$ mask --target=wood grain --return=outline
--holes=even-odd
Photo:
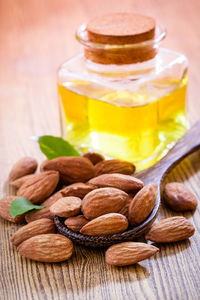
[[[56,68],[65,60],[78,53],[81,48],[74,39],[74,33],[78,25],[91,17],[105,13],[128,11],[143,13],[154,17],[159,21],[165,24],[168,30],[168,36],[164,45],[172,49],[182,52],[188,57],[190,62],[189,87],[189,118],[192,124],[199,119],[200,105],[199,91],[200,81],[199,73],[200,67],[200,22],[199,18],[200,4],[199,0],[179,0],[175,1],[149,0],[142,1],[130,0],[119,1],[115,0],[98,0],[94,1],[86,0],[28,0],[0,0],[0,7],[0,152],[0,167],[1,196],[5,194],[4,182],[12,165],[16,160],[25,155],[31,155],[42,161],[43,157],[38,148],[28,137],[32,135],[52,134],[59,135],[59,118],[57,106],[56,77]],[[105,299],[199,299],[200,293],[200,268],[199,264],[200,240],[200,215],[198,206],[196,213],[186,212],[182,214],[193,222],[196,228],[196,233],[190,240],[177,243],[159,246],[161,251],[154,257],[133,266],[125,267],[112,267],[105,264],[104,255],[104,250],[80,247],[76,247],[73,257],[67,262],[55,264],[46,264],[30,261],[20,257],[9,241],[10,237],[17,229],[16,225],[0,220],[1,267],[0,272],[0,299]],[[166,180],[183,182],[200,198],[200,151],[187,158],[176,167]],[[160,208],[159,218],[169,217],[176,214],[166,208]]]

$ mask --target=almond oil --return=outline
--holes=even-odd
[[[109,35],[104,43],[104,35],[100,33],[100,42],[95,43],[96,35],[92,35],[97,23],[92,23],[89,28],[92,41],[88,38],[86,25],[80,27],[77,33],[77,38],[85,46],[85,55],[81,54],[64,63],[58,70],[58,89],[61,120],[62,136],[82,151],[95,151],[111,157],[134,162],[138,169],[145,169],[160,160],[186,131],[187,125],[187,84],[188,80],[187,65],[187,60],[184,55],[170,50],[157,47],[166,34],[163,26],[156,26],[155,35],[152,39],[154,22],[150,19],[145,20],[142,15],[142,21],[146,22],[146,33],[151,33],[151,39],[147,40],[147,35],[140,35],[141,41],[134,42],[135,34],[124,41],[131,44],[122,45],[122,34],[120,30],[119,45],[112,45],[113,37],[116,44],[117,39],[116,28],[114,26],[115,35],[112,36],[112,27],[109,23],[110,15],[106,20],[109,26]],[[112,16],[112,21],[121,22],[124,17],[128,23],[130,16]]]
[[[186,128],[186,112],[185,103],[187,83],[187,74],[180,83],[177,79],[166,80],[163,82],[155,82],[159,95],[159,90],[168,89],[173,89],[168,94],[156,99],[151,99],[151,96],[144,92],[131,93],[124,91],[105,91],[104,95],[101,90],[95,89],[90,82],[81,82],[77,81],[71,82],[70,88],[59,84],[58,88],[61,107],[64,113],[64,126],[63,130],[67,138],[71,143],[85,151],[92,150],[103,153],[113,157],[135,162],[140,168],[145,168],[159,160],[164,155],[166,150],[173,146],[175,141],[181,137],[185,132]],[[92,88],[94,96],[90,98],[87,95]],[[103,94],[99,99],[99,94]],[[84,95],[84,90],[87,91]]]

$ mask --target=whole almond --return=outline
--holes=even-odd
[[[37,220],[44,218],[53,219],[54,216],[52,215],[50,211],[50,207],[45,207],[45,208],[31,212],[27,213],[25,217],[26,222],[29,223],[30,223]],[[40,205],[44,205],[43,203]]]
[[[98,176],[102,174],[120,173],[121,174],[129,175],[133,174],[135,170],[135,166],[131,163],[126,161],[116,160],[118,159],[114,159],[112,160],[105,160],[100,162],[95,165],[95,176]]]
[[[30,238],[31,237],[42,234],[53,233],[57,232],[56,231],[55,225],[53,221],[49,219],[43,218],[44,219],[37,220],[20,228],[17,232],[15,232],[11,239],[11,242],[16,246],[17,246],[24,241]]]
[[[119,212],[126,203],[126,202],[129,197],[129,195],[123,191],[120,190],[115,188],[101,188],[94,190],[87,194],[84,198],[82,202],[82,211],[84,215],[87,219],[93,219],[105,214],[110,213],[114,213]]]
[[[35,174],[31,174],[24,176],[17,179],[13,181],[9,182],[10,186],[14,187],[18,189],[22,186],[25,182],[26,181],[32,178],[34,178]]]
[[[180,241],[186,239],[190,237],[194,234],[195,230],[194,226],[185,218],[181,216],[175,216],[177,217],[172,217],[164,219],[152,226],[150,230],[147,234],[145,238],[154,242],[160,243],[164,243]]]
[[[104,160],[105,159],[101,154],[94,152],[88,152],[86,153],[82,156],[88,159],[92,162],[93,165],[95,165],[99,162]]]
[[[139,262],[150,257],[160,250],[157,247],[143,243],[135,242],[124,242],[119,244],[113,245],[107,249],[105,256],[106,256],[106,263],[116,266],[124,266],[134,264]]]
[[[44,168],[43,166],[44,171],[51,170],[59,171],[62,182],[67,184],[70,183],[81,182],[85,182],[89,180],[90,178],[94,177],[94,167],[92,163],[87,158],[81,157],[76,157],[71,156],[67,157],[61,157],[53,159],[44,164]]]
[[[49,207],[53,204],[58,200],[63,197],[62,192],[64,189],[62,189],[53,194],[44,201],[41,205],[46,206],[44,207]]]
[[[77,215],[79,216],[75,216],[67,218],[64,223],[68,227],[72,230],[76,232],[79,232],[82,227],[89,222],[83,215]]]
[[[90,179],[89,184],[91,184],[98,188],[101,187],[114,187],[122,190],[128,193],[139,191],[144,185],[142,181],[132,176],[128,175],[121,174],[117,173],[112,173],[114,174],[103,174],[94,178]]]
[[[149,215],[153,209],[155,205],[157,196],[157,185],[153,183],[151,183],[141,189],[136,195],[131,202],[129,208],[128,218],[129,222],[132,226],[135,226],[143,222]]]
[[[181,183],[176,182],[172,182],[167,184],[166,183],[164,190],[164,195],[163,193],[165,203],[172,209],[176,211],[180,211],[193,210],[195,209],[198,203],[197,199],[193,193],[184,185]]]
[[[25,182],[19,189],[17,193],[17,196],[24,197],[28,199],[33,203],[40,203],[43,201],[52,194],[56,187],[58,183],[59,179],[59,173],[55,171],[48,171],[50,172],[45,172],[37,174],[32,178],[26,181]]]
[[[95,189],[95,187],[89,184],[81,183],[76,183],[69,185],[65,188],[61,190],[60,191],[63,197],[72,196],[82,198],[80,199],[84,198],[84,196],[90,192]]]
[[[8,221],[15,223],[24,223],[25,221],[25,214],[19,215],[14,218],[16,219],[13,219],[10,213],[10,209],[12,201],[16,199],[18,197],[16,196],[7,196],[5,197],[0,199],[0,217]]]
[[[37,168],[37,162],[34,158],[30,157],[24,157],[22,158],[14,164],[9,174],[9,181],[11,182],[17,179],[26,175],[31,174],[35,172]]]
[[[73,250],[73,245],[72,241],[62,235],[58,234],[42,234],[30,238],[21,243],[17,248],[20,254],[26,258],[42,262],[59,262],[64,261],[70,258],[72,254]]]
[[[62,217],[69,217],[74,216],[80,213],[81,208],[81,204],[82,202],[80,198],[71,196],[68,197],[64,197],[60,199],[50,207],[50,212],[54,215],[56,215]]]
[[[106,235],[113,234],[125,231],[127,229],[128,225],[128,221],[126,217],[120,214],[116,213],[110,213],[98,217],[89,222],[81,228],[80,232],[85,235]]]

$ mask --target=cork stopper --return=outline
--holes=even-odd
[[[146,46],[141,43],[154,39],[156,25],[154,19],[141,15],[130,13],[116,13],[102,16],[95,18],[88,22],[86,29],[88,41],[94,46],[84,48],[86,58],[94,62],[104,64],[128,64],[146,61],[153,58],[157,52],[155,48],[152,44]],[[106,45],[106,47],[94,47],[98,44]]]
[[[95,18],[88,22],[86,29],[87,29],[88,37],[89,41],[96,43],[111,44],[111,45],[132,44],[142,42],[153,38],[155,33],[155,23],[154,19],[146,16],[130,13],[118,13],[112,14],[102,16]]]

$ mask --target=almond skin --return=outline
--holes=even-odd
[[[106,235],[113,234],[125,231],[127,229],[128,225],[128,221],[126,217],[120,214],[116,213],[109,213],[96,218],[89,222],[81,228],[80,232],[83,234],[92,236],[93,235]]]
[[[193,193],[185,186],[181,183],[176,182],[172,182],[165,185],[164,191],[163,195],[165,203],[173,210],[176,211],[181,211],[194,210],[196,207],[198,203],[197,199]]]
[[[98,176],[104,174],[118,173],[122,174],[129,175],[133,174],[135,170],[135,166],[131,163],[126,161],[116,160],[118,159],[114,159],[112,160],[105,160],[100,162],[95,165],[95,176]]]
[[[37,168],[37,162],[34,158],[30,157],[24,157],[22,158],[14,164],[9,174],[9,181],[11,182],[17,179],[26,175],[31,174],[35,172]]]
[[[153,183],[151,183],[142,188],[136,195],[131,202],[129,208],[128,218],[129,222],[132,226],[135,226],[143,222],[149,215],[153,209],[155,205],[157,196],[157,185]]]
[[[77,215],[79,216],[75,216],[67,218],[64,223],[67,227],[76,232],[79,232],[82,227],[89,222],[83,215]]]
[[[58,183],[59,179],[59,173],[55,171],[48,171],[50,172],[45,172],[37,174],[32,178],[26,181],[25,182],[19,189],[17,193],[17,196],[24,197],[28,199],[33,203],[40,203],[43,201],[52,194],[56,187]]]
[[[62,195],[59,190],[58,192],[55,193],[42,203],[41,204],[41,205],[46,207],[42,209],[32,212],[27,213],[25,217],[27,223],[34,222],[32,221],[38,220],[42,218],[46,218],[53,219],[53,215],[51,214],[50,209],[51,205],[55,203],[58,199],[62,198]]]
[[[12,218],[9,210],[11,206],[12,201],[16,199],[18,197],[16,196],[8,196],[1,199],[0,200],[0,217],[8,221],[19,224],[21,223],[25,223],[25,214],[19,215],[15,217],[15,219]]]
[[[88,152],[86,153],[82,156],[88,159],[92,162],[93,165],[95,165],[101,161],[105,160],[105,159],[101,154],[94,152]]]
[[[60,173],[60,177],[62,181],[62,183],[66,184],[78,182],[85,182],[89,180],[90,178],[94,177],[94,167],[92,163],[87,158],[81,157],[76,157],[70,156],[72,157],[61,157],[53,159],[49,161],[43,166],[43,170],[45,171],[52,170],[58,171]]]
[[[85,217],[90,220],[98,217],[105,214],[110,213],[115,213],[119,212],[126,203],[127,199],[130,198],[128,194],[118,189],[114,188],[101,188],[92,191],[85,196],[82,202],[82,211]]]
[[[24,241],[32,237],[37,235],[51,233],[55,233],[56,231],[55,225],[53,221],[49,219],[43,218],[44,219],[37,220],[20,228],[16,233],[12,236],[11,241],[13,244],[13,245],[17,246],[20,244]]]
[[[150,257],[160,250],[157,247],[143,243],[135,242],[124,242],[119,244],[113,245],[107,249],[105,256],[106,256],[106,263],[107,263],[114,266],[124,266],[134,264],[139,262]]]
[[[52,215],[50,211],[50,207],[46,207],[40,210],[35,211],[27,213],[25,217],[26,222],[29,223],[30,223],[37,220],[44,218],[53,219],[54,216]],[[44,205],[43,203],[40,205]]]
[[[116,173],[112,174],[103,174],[94,178],[91,179],[88,183],[93,185],[98,188],[101,187],[112,187],[120,189],[128,193],[133,193],[140,190],[144,185],[142,181],[132,176]]]
[[[18,189],[28,180],[32,178],[34,178],[35,174],[31,174],[24,176],[17,179],[13,181],[9,182],[10,186],[14,187]]]
[[[80,198],[70,196],[72,197],[64,197],[60,199],[50,207],[50,210],[51,214],[56,215],[62,217],[69,217],[74,216],[80,213],[81,208],[81,204],[82,202]]]
[[[73,250],[73,245],[72,241],[62,235],[58,234],[42,234],[30,238],[20,244],[17,249],[21,255],[29,259],[36,260],[34,261],[47,262],[49,263],[54,262],[59,262],[67,260],[71,257]]]
[[[183,240],[187,239],[193,235],[195,231],[195,229],[193,225],[185,218],[181,216],[175,216],[177,217],[172,217],[164,219],[152,226],[150,230],[145,237],[148,240],[159,243],[163,243],[174,242]]]
[[[95,187],[91,185],[83,183],[75,183],[70,185],[69,185],[65,188],[60,191],[63,197],[72,196],[82,198],[80,199],[84,198],[84,196],[90,192],[95,189]]]

